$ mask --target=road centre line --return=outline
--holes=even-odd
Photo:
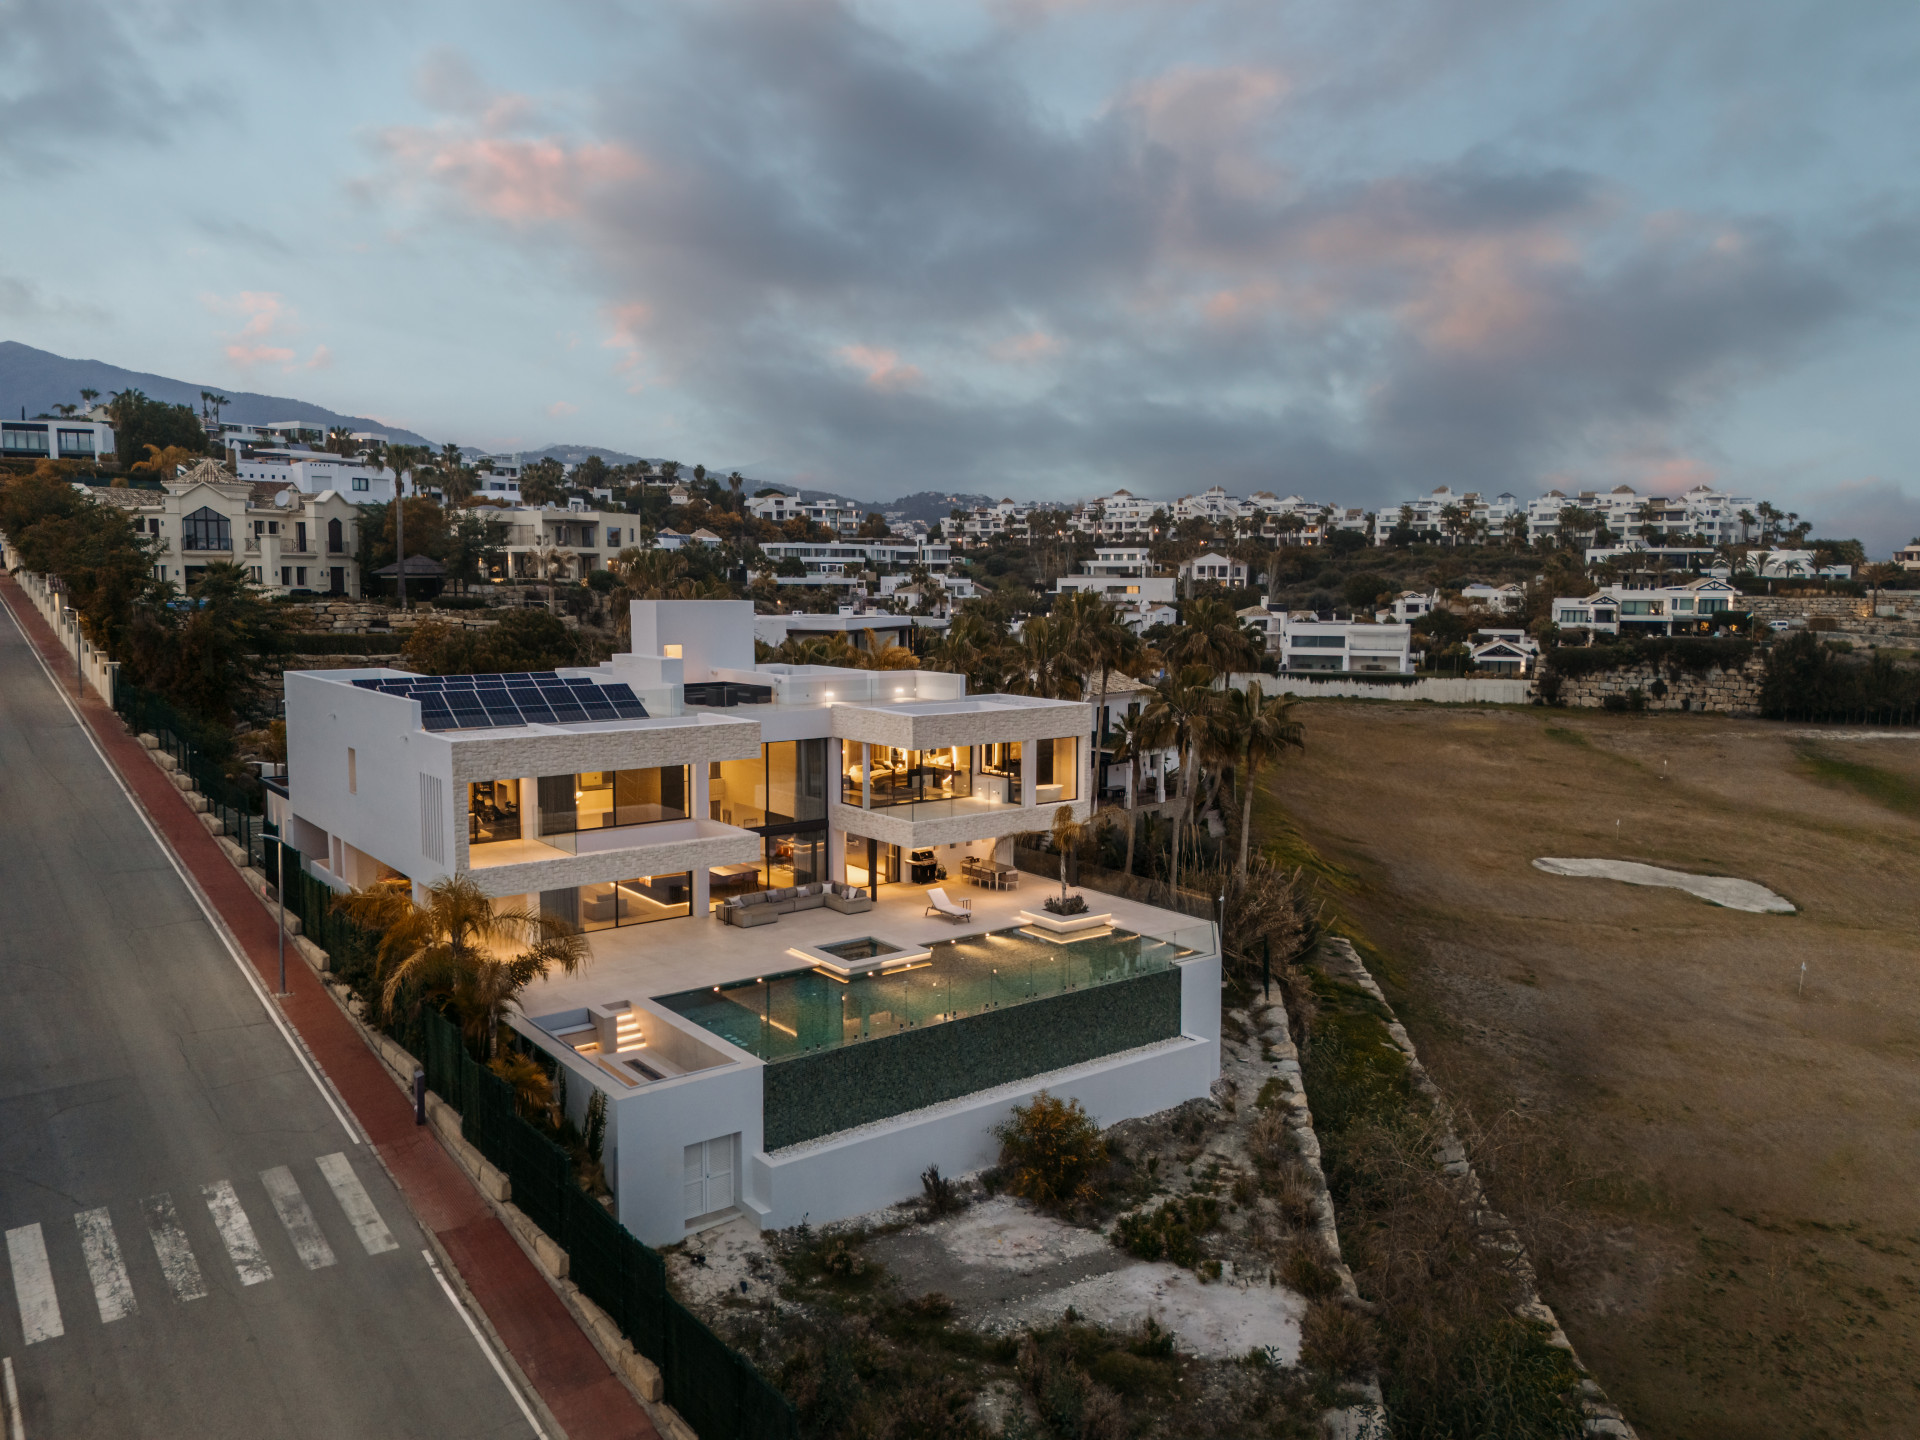
[[[342,1126],[351,1144],[363,1144],[363,1138],[291,1029],[279,1007],[273,1003],[250,962],[245,957],[236,940],[199,885],[157,829],[156,825],[101,747],[85,719],[52,672],[19,619],[0,596],[0,609],[5,609],[27,649],[73,717],[78,728],[193,899],[239,969],[262,1006]]]

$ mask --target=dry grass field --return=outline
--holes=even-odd
[[[1358,932],[1437,1080],[1483,1123],[1521,1114],[1566,1150],[1548,1177],[1569,1183],[1593,1244],[1544,1286],[1579,1349],[1647,1440],[1920,1435],[1920,738],[1848,739],[1849,733],[1702,716],[1450,708],[1321,701],[1302,704],[1309,749],[1274,773],[1263,831],[1283,850],[1323,861],[1330,903]],[[1734,913],[1677,891],[1541,874],[1529,862],[1540,856],[1621,858],[1760,881],[1800,907],[1792,916]]]

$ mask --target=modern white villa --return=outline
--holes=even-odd
[[[1582,629],[1594,634],[1667,635],[1711,632],[1725,613],[1741,607],[1741,595],[1735,584],[1710,576],[1681,585],[1649,587],[1607,586],[1586,597],[1556,597],[1552,607],[1553,622],[1563,630]]]
[[[738,1213],[769,1229],[856,1215],[917,1193],[927,1165],[955,1175],[991,1162],[1006,1111],[1042,1088],[1079,1100],[1104,1125],[1204,1096],[1219,1073],[1220,954],[1212,924],[1095,893],[1089,914],[1064,920],[1042,909],[1048,881],[1013,868],[1012,837],[1089,810],[1091,705],[1008,695],[968,695],[956,674],[754,664],[754,613],[749,601],[633,602],[632,650],[599,667],[536,674],[424,677],[384,669],[290,672],[286,677],[289,789],[283,834],[334,887],[464,875],[504,906],[537,906],[578,923],[593,954],[579,974],[542,981],[525,994],[515,1028],[559,1063],[576,1119],[596,1090],[608,1100],[607,1169],[622,1221],[648,1243],[665,1244]]]

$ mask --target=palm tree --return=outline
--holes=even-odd
[[[1075,817],[1070,806],[1062,805],[1054,813],[1051,829],[1051,840],[1059,856],[1059,872],[1061,887],[1060,899],[1064,903],[1068,897],[1068,861],[1070,852],[1081,843],[1087,832],[1087,823]]]
[[[100,391],[89,388],[82,388],[79,392],[82,402],[82,407],[87,410],[91,410],[94,404],[99,399]]]
[[[550,544],[543,543],[532,547],[526,552],[533,565],[536,579],[547,582],[549,611],[557,613],[557,605],[553,583],[554,574],[565,565],[565,557],[561,551]]]
[[[1172,883],[1177,889],[1179,879],[1181,838],[1191,819],[1197,783],[1197,748],[1203,723],[1218,697],[1212,686],[1215,672],[1201,664],[1187,664],[1163,676],[1156,685],[1146,711],[1147,724],[1166,735],[1179,756],[1182,778],[1182,811],[1174,836],[1172,863]]]
[[[1183,611],[1183,624],[1167,651],[1168,664],[1178,667],[1193,665],[1203,666],[1222,679],[1236,670],[1247,671],[1257,668],[1265,642],[1241,623],[1228,602],[1214,596],[1188,602]]]
[[[1242,789],[1241,828],[1237,871],[1243,878],[1247,872],[1250,843],[1252,802],[1258,770],[1290,748],[1304,749],[1304,726],[1293,717],[1293,700],[1283,695],[1265,697],[1257,681],[1244,690],[1232,690],[1223,695],[1219,715],[1220,724],[1235,760]]]
[[[396,577],[399,607],[404,613],[408,608],[405,577],[404,514],[405,475],[416,468],[428,453],[424,447],[390,444],[385,447],[385,464],[393,470],[395,478],[395,497]]]
[[[1129,673],[1138,666],[1146,647],[1139,637],[1120,620],[1114,606],[1101,595],[1082,590],[1064,598],[1055,611],[1071,628],[1073,643],[1087,667],[1098,668],[1100,679],[1093,740],[1092,772],[1097,789],[1104,746],[1108,687],[1111,674],[1116,670]]]
[[[1058,698],[1078,699],[1082,684],[1068,627],[1045,616],[1031,616],[1026,620],[1017,643],[1018,672],[1013,678],[1013,692],[1051,699]]]
[[[736,469],[728,477],[727,482],[731,496],[730,500],[731,508],[737,513],[743,512],[744,504],[744,478]]]
[[[1872,606],[1874,613],[1878,614],[1878,596],[1881,590],[1896,581],[1904,578],[1906,571],[1899,565],[1881,562],[1866,566],[1862,573],[1862,578],[1868,582],[1871,588]]]
[[[418,1001],[447,1003],[459,1017],[463,1032],[484,1057],[491,1055],[506,1010],[529,984],[556,968],[572,976],[590,956],[586,942],[573,924],[535,909],[498,910],[470,878],[455,875],[429,885],[425,906],[416,905],[407,890],[395,884],[378,885],[341,896],[334,904],[351,919],[383,934],[377,954],[378,1011],[390,1019],[403,988],[416,987]],[[497,951],[519,945],[526,947],[510,959],[501,959]]]
[[[1169,741],[1156,721],[1150,718],[1150,712],[1144,709],[1121,718],[1116,728],[1115,755],[1129,765],[1129,782],[1126,805],[1127,817],[1126,873],[1132,874],[1137,826],[1134,814],[1141,780],[1141,763],[1147,753],[1165,747]]]

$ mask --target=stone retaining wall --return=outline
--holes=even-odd
[[[484,610],[436,609],[428,601],[403,612],[378,602],[347,600],[327,600],[302,605],[297,613],[305,619],[304,630],[340,633],[365,633],[371,631],[409,631],[425,621],[438,621],[457,628],[482,629],[496,624],[505,610],[496,608]]]
[[[1584,675],[1563,677],[1557,703],[1573,708],[1604,708],[1609,696],[1631,697],[1637,689],[1644,698],[1642,709],[1668,711],[1701,711],[1748,718],[1758,714],[1760,685],[1764,670],[1764,657],[1756,652],[1738,671],[1727,671],[1717,666],[1700,673],[1687,670],[1672,671],[1644,662]]]

